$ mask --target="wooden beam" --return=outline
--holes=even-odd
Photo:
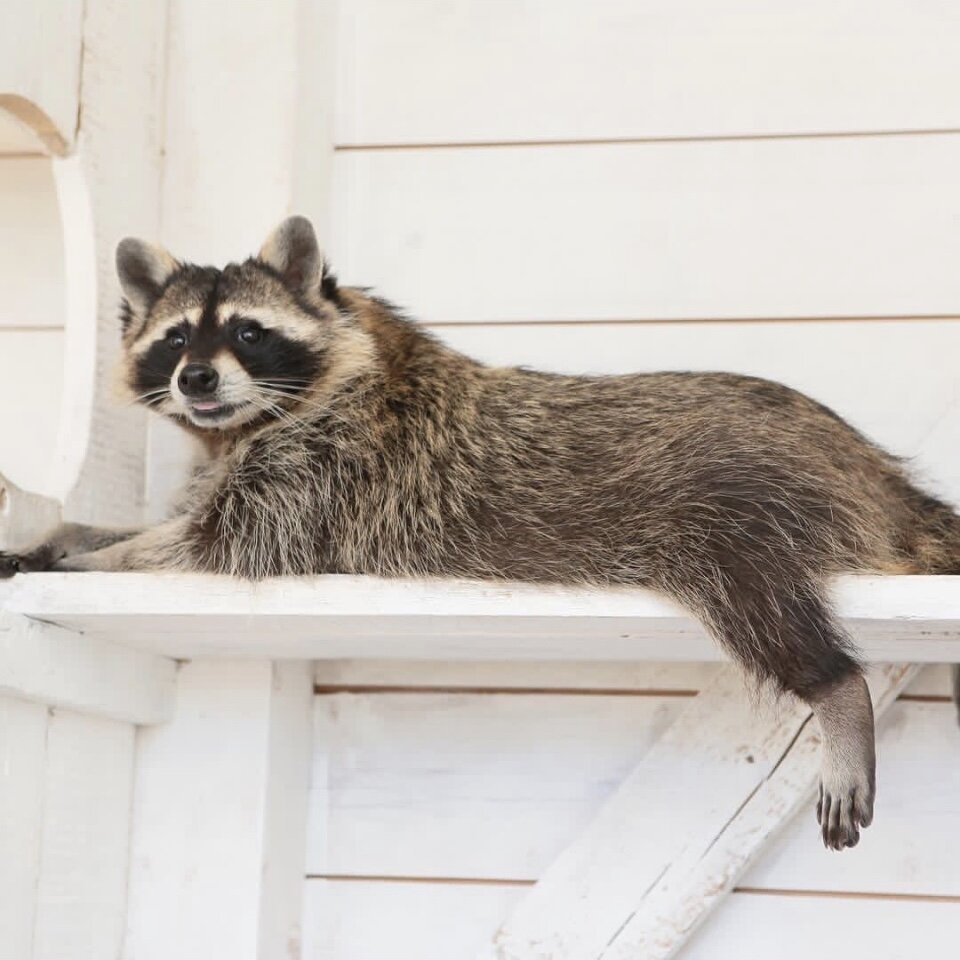
[[[138,724],[152,724],[168,720],[173,714],[177,666],[173,660],[99,639],[83,636],[76,632],[0,610],[0,693],[47,705],[67,708],[80,713]]]
[[[272,664],[268,661],[234,661],[227,663],[196,662],[184,665],[179,677],[178,711],[171,723],[140,731],[137,759],[137,789],[133,816],[128,931],[123,957],[138,960],[169,960],[178,957],[212,960],[286,960],[299,955],[302,888],[305,873],[307,806],[312,739],[312,672],[309,663]]]
[[[49,711],[44,706],[0,695],[0,860],[0,943],[3,955],[13,958],[32,958],[32,949],[43,816],[45,769]]]
[[[52,713],[48,726],[42,816],[43,822],[33,941],[32,960],[60,960],[67,957],[82,957],[86,960],[113,960],[119,956],[124,932],[136,729],[130,724],[58,710]]]
[[[101,639],[110,639],[174,657],[241,657],[306,659],[365,658],[456,660],[638,660],[713,661],[725,659],[720,649],[684,610],[651,592],[638,589],[585,589],[439,580],[386,580],[357,576],[281,579],[252,584],[233,579],[196,575],[50,573],[28,575],[0,584],[0,608],[57,624]],[[943,576],[892,577],[858,576],[839,580],[834,591],[840,613],[867,659],[878,662],[960,662],[960,578]]]
[[[730,668],[702,691],[604,806],[589,827],[557,859],[494,939],[496,960],[663,960],[674,955],[705,916],[716,907],[778,828],[811,796],[819,764],[819,736],[808,708],[794,701],[758,716],[735,669]],[[914,666],[899,666],[880,669],[873,688],[879,715],[913,676]],[[811,811],[811,843],[818,842]]]

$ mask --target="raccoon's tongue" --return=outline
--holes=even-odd
[[[193,403],[193,409],[200,412],[211,412],[220,409],[221,403],[217,401],[201,401]]]

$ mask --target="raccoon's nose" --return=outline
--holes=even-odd
[[[179,374],[178,381],[179,388],[184,395],[191,397],[199,397],[208,396],[216,390],[219,380],[219,376],[215,368],[208,363],[193,362],[186,365]]]

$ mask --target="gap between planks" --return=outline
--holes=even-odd
[[[346,694],[359,695],[470,695],[479,696],[492,695],[547,696],[598,696],[650,698],[691,698],[698,694],[700,690],[692,689],[650,688],[646,689],[621,688],[529,687],[496,687],[488,686],[340,684],[314,684],[314,696],[326,696]],[[903,693],[897,698],[900,702],[937,703],[949,704],[953,699],[947,695]]]
[[[442,695],[461,694],[468,695],[583,696],[646,697],[662,698],[667,697],[688,698],[696,696],[700,691],[693,689],[662,689],[545,687],[506,687],[439,685],[409,685],[317,684],[314,688],[315,695],[357,694],[389,694]]]
[[[854,314],[734,317],[714,316],[668,317],[624,317],[602,318],[584,317],[572,319],[531,318],[517,319],[420,320],[421,325],[428,328],[489,327],[523,327],[604,325],[621,326],[667,326],[709,324],[739,325],[817,323],[867,323],[954,322],[960,319],[960,315],[939,313],[925,314],[915,312],[908,314]]]
[[[536,148],[672,144],[679,143],[710,143],[826,139],[857,139],[954,135],[960,132],[960,128],[914,128],[860,131],[810,132],[791,132],[752,134],[681,135],[677,136],[559,138],[402,142],[340,143],[334,145],[335,152],[489,149]]]
[[[342,883],[375,883],[405,885],[424,885],[478,887],[526,888],[533,887],[537,881],[530,879],[508,878],[482,878],[425,876],[343,874],[307,874],[305,880],[310,881],[324,881]],[[753,896],[811,898],[847,900],[867,900],[939,903],[960,903],[960,895],[949,895],[859,891],[847,891],[736,886],[732,892]]]

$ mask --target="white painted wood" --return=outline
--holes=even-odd
[[[814,824],[811,810],[802,808],[739,883],[750,888],[811,890],[960,897],[960,838],[952,827],[960,801],[960,766],[957,762],[958,732],[953,704],[900,702],[892,706],[882,723],[878,743],[878,799],[876,820],[852,856],[833,856],[810,839]]]
[[[952,692],[951,666],[947,664],[925,666],[918,674],[916,678],[908,687],[904,694],[911,696],[917,696],[949,698]]]
[[[30,548],[40,541],[61,522],[62,505],[54,499],[24,490],[0,473],[0,549],[13,552]]]
[[[59,412],[59,431],[54,451],[54,460],[44,487],[62,501],[67,498],[80,473],[90,445],[90,432],[97,389],[97,377],[105,374],[97,365],[97,342],[98,276],[95,220],[83,160],[75,156],[53,162],[53,170],[57,191],[64,260],[65,324],[63,346],[64,363],[62,368],[63,394]]]
[[[960,321],[817,321],[766,323],[691,323],[467,325],[439,327],[436,331],[449,344],[487,363],[531,366],[571,373],[615,373],[663,370],[726,370],[770,378],[790,385],[827,404],[876,441],[896,453],[908,457],[924,484],[960,503],[960,463],[954,452],[960,439],[960,417],[956,379],[939,358],[960,350]]]
[[[54,154],[65,154],[73,146],[79,120],[80,73],[84,3],[80,0],[5,0],[3,29],[0,33],[0,108],[13,114],[33,131],[40,145]]]
[[[282,659],[373,658],[494,660],[640,660],[715,661],[724,657],[697,623],[667,600],[640,589],[588,589],[438,580],[408,581],[346,576],[271,580],[254,584],[204,575],[43,573],[19,576],[0,584],[0,608],[172,657],[270,657]],[[852,576],[839,579],[834,590],[840,613],[868,660],[941,663],[960,658],[960,601],[955,578],[946,576]]]
[[[956,902],[892,901],[841,897],[837,898],[782,896],[757,896],[743,893],[733,895],[728,902],[697,935],[681,956],[686,960],[803,960],[813,955],[888,960],[922,957],[926,960],[948,960],[956,956],[956,944],[960,931],[960,911]]]
[[[782,703],[776,714],[758,717],[745,694],[740,677],[731,668],[687,704],[682,714],[605,804],[587,828],[561,854],[495,937],[498,960],[573,960],[581,958],[641,956],[655,958],[672,956],[707,912],[716,906],[779,824],[812,792],[818,763],[818,735],[809,726],[810,710],[798,704]],[[880,714],[908,679],[912,667],[883,668],[877,710]]]
[[[64,323],[64,256],[61,227],[53,169],[54,161],[38,157],[0,157],[0,251],[0,287],[4,292],[0,308],[0,328],[62,327]]]
[[[299,12],[296,116],[292,198],[294,209],[311,219],[320,238],[330,236],[331,194],[334,154],[334,129],[336,105],[337,43],[337,20],[345,4],[338,0],[307,0],[300,4]]]
[[[636,764],[645,748],[683,708],[686,699],[627,696],[535,694],[324,694],[318,698],[308,875],[479,878],[535,881]],[[901,894],[960,895],[960,839],[953,827],[960,800],[960,771],[955,761],[957,734],[953,704],[900,702],[891,708],[878,737],[880,792],[876,821],[857,850],[838,858],[820,847],[811,803],[803,803],[783,835],[741,881],[750,887],[867,891]]]
[[[340,152],[336,162],[332,254],[337,273],[347,281],[372,285],[422,319],[442,322],[943,315],[957,313],[960,279],[954,268],[960,249],[955,223],[960,207],[960,194],[954,174],[960,160],[960,135],[581,146]]]
[[[337,136],[340,143],[405,143],[643,137],[676,137],[957,127],[958,113],[950,92],[960,84],[960,72],[954,54],[960,31],[955,9],[945,4],[812,0],[798,6],[783,0],[736,0],[719,5],[708,0],[552,0],[545,2],[412,0],[350,0],[342,4],[339,48]]]
[[[71,489],[64,506],[67,519],[104,524],[130,524],[140,521],[143,505],[144,413],[115,404],[110,376],[120,347],[117,316],[119,289],[115,274],[114,253],[118,240],[129,234],[157,237],[159,230],[163,97],[167,7],[165,0],[143,0],[134,5],[108,0],[88,0],[84,3],[81,114],[78,153],[92,214],[93,248],[96,252],[96,310],[83,307],[87,297],[74,281],[69,289],[71,326],[82,325],[82,330],[70,330],[86,344],[80,369],[96,373],[93,397],[77,398],[90,409],[84,460],[73,476],[60,476],[59,481]],[[68,222],[65,237],[82,245],[67,257],[75,278],[90,247],[90,239],[79,238]],[[63,203],[63,209],[76,219],[78,209]],[[75,461],[69,455],[61,463]]]
[[[31,958],[32,952],[43,810],[48,708],[0,695],[0,852],[0,955],[12,958]]]
[[[131,800],[133,791],[134,731],[133,725],[56,710],[51,717],[48,735],[41,854],[32,960],[63,960],[69,956],[87,960],[116,960],[120,950],[125,916]]]
[[[588,823],[601,805],[684,709],[689,697],[438,693],[437,694],[337,694],[317,697],[314,767],[307,874],[508,879],[535,879]]]
[[[733,817],[721,824],[716,836],[705,845],[684,843],[681,855],[666,864],[666,868],[640,897],[639,906],[629,913],[599,955],[610,960],[631,960],[639,955],[652,960],[665,960],[678,954],[694,930],[722,903],[745,870],[758,856],[791,814],[812,798],[820,766],[820,733],[810,721],[780,762],[775,765],[764,782],[733,809]],[[872,687],[875,715],[880,719],[918,669],[910,665],[887,665],[874,672]],[[581,923],[591,920],[581,916]]]
[[[698,933],[681,957],[687,960],[807,960],[811,956],[904,960],[915,957],[933,960],[953,960],[960,931],[960,913],[955,902],[923,902],[838,897],[757,895],[736,892]],[[475,956],[502,916],[524,895],[524,888],[484,885],[307,881],[305,898],[308,935],[302,960],[450,960]]]
[[[496,885],[472,885],[433,883],[391,883],[307,880],[305,900],[305,938],[302,960],[467,960],[491,936],[500,920],[518,901],[525,891],[523,887]]]
[[[44,704],[71,709],[86,714],[139,724],[160,723],[171,718],[173,711],[177,666],[173,660],[91,637],[0,610],[0,692]]]
[[[297,114],[298,0],[276,0],[267,5],[247,4],[226,14],[221,0],[171,0],[170,5],[162,224],[160,239],[179,257],[206,263],[245,258],[257,251],[269,232],[290,209]]]
[[[319,692],[392,690],[406,688],[446,691],[552,691],[556,692],[575,691],[614,694],[670,692],[676,694],[693,694],[712,679],[720,668],[717,664],[695,663],[659,663],[574,661],[566,662],[485,662],[370,660],[319,660],[315,667],[315,680]]]
[[[286,960],[297,955],[300,933],[300,890],[304,869],[308,783],[311,742],[311,671],[306,663],[276,664],[235,660],[229,663],[191,663],[181,669],[176,717],[169,724],[140,731],[130,877],[130,903],[124,960],[169,960],[172,956],[213,960]]]

